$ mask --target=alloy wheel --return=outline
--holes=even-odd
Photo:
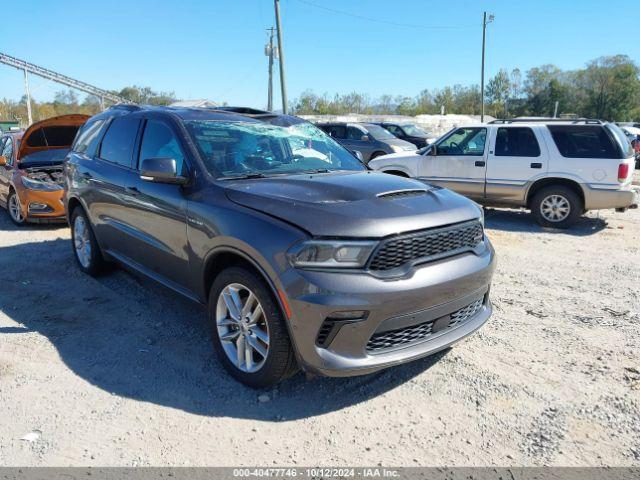
[[[226,286],[219,294],[216,307],[216,325],[219,339],[226,354],[230,361],[240,370],[247,373],[254,373],[261,369],[267,359],[270,338],[268,326],[263,309],[256,295],[247,287],[238,283],[233,283]]]
[[[552,194],[543,199],[540,205],[540,212],[544,219],[550,222],[560,222],[566,219],[569,215],[571,211],[571,206],[568,200],[564,196],[556,194]]]
[[[8,203],[8,210],[11,217],[16,223],[23,223],[25,220],[22,214],[21,208],[17,194],[13,193],[9,198]]]
[[[87,224],[83,216],[79,214],[75,219],[73,228],[74,233],[73,237],[75,252],[79,262],[85,268],[89,268],[91,263],[91,244],[89,232]]]

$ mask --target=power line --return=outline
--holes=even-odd
[[[399,27],[421,29],[427,30],[432,29],[463,29],[474,28],[471,26],[449,26],[425,25],[401,23],[388,21],[351,13],[316,4],[307,0],[296,0],[300,3],[310,6],[333,13],[371,22],[376,23]]]

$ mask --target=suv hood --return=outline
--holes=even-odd
[[[238,204],[267,214],[298,226],[314,236],[379,238],[395,234],[461,222],[479,217],[479,209],[472,201],[448,190],[434,187],[418,181],[377,172],[343,172],[330,174],[298,175],[260,179],[248,179],[225,182],[225,192],[229,199]]]

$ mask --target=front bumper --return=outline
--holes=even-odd
[[[347,376],[365,374],[432,354],[443,349],[476,331],[487,321],[492,312],[488,293],[495,265],[495,253],[489,241],[485,238],[485,247],[481,253],[465,253],[417,267],[408,277],[397,279],[380,279],[364,273],[347,273],[311,271],[290,269],[282,278],[291,310],[290,331],[301,365],[307,371],[329,376]],[[478,298],[482,299],[481,307],[469,318],[455,327],[446,328],[404,344],[376,350],[371,350],[371,337],[383,330],[398,327],[416,327],[449,315]],[[348,311],[367,311],[366,319],[340,321],[340,327],[328,344],[319,345],[317,339],[325,320],[333,314]]]
[[[63,190],[55,191],[44,191],[32,190],[23,188],[16,188],[16,192],[20,201],[23,216],[30,222],[37,223],[57,223],[66,221],[66,212],[63,200]]]

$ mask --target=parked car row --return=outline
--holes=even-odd
[[[562,228],[570,226],[587,210],[637,208],[638,199],[632,187],[634,152],[627,137],[617,125],[593,120],[522,119],[507,121],[495,121],[485,125],[460,126],[442,137],[432,145],[415,152],[404,152],[379,157],[369,163],[370,168],[396,175],[415,178],[453,190],[485,205],[501,207],[524,207],[530,209],[534,218],[543,226]]]
[[[140,273],[207,307],[213,345],[222,364],[237,380],[256,388],[275,384],[300,369],[321,375],[343,376],[364,374],[436,353],[474,332],[486,322],[492,311],[489,294],[496,256],[484,230],[484,212],[478,204],[529,208],[542,225],[566,227],[586,210],[597,208],[630,208],[638,204],[630,185],[633,155],[628,138],[616,125],[594,121],[512,120],[460,127],[420,149],[392,135],[393,125],[326,123],[315,126],[299,118],[244,108],[181,108],[120,105],[95,116],[68,115],[36,123],[24,131],[11,133],[0,138],[0,195],[14,223],[65,219],[70,223],[72,251],[81,271],[99,276],[111,262]],[[416,132],[403,125],[404,135]]]

